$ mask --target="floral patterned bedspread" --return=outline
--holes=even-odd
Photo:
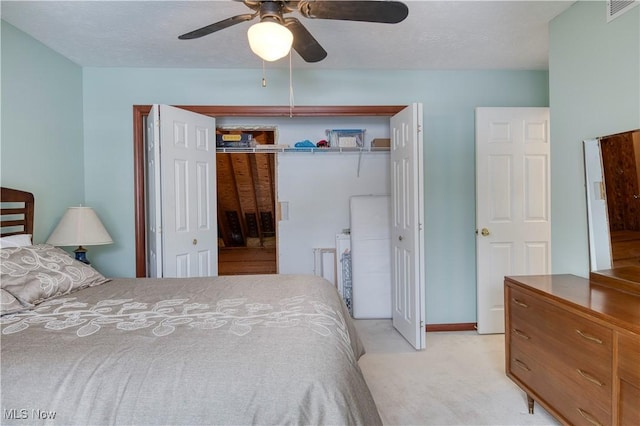
[[[2,352],[1,406],[4,424],[42,423],[81,424],[380,424],[378,413],[357,363],[364,350],[345,307],[332,284],[318,277],[301,275],[261,275],[180,279],[118,279],[43,302],[30,310],[0,317]]]

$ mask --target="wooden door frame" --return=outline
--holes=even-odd
[[[187,106],[175,105],[176,107],[201,114],[216,117],[320,117],[353,116],[392,116],[404,109],[407,105],[365,106],[299,106],[295,107],[283,106]],[[144,121],[153,105],[133,105],[133,149],[134,171],[134,209],[136,277],[147,277],[146,254],[146,217],[145,194],[145,164]]]

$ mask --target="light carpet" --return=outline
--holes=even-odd
[[[390,320],[355,320],[356,326],[367,351],[359,363],[379,410],[384,425],[560,425],[549,413],[536,403],[533,416],[528,411],[525,393],[505,375],[504,334],[480,335],[475,332],[439,332],[427,333],[425,350],[417,351],[393,328]]]

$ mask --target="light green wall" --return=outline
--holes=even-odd
[[[475,163],[474,108],[480,106],[548,106],[548,75],[546,71],[294,71],[294,92],[296,105],[387,104],[398,105],[420,102],[424,104],[426,248],[427,322],[432,323],[476,322],[475,255]],[[132,105],[158,103],[181,105],[288,105],[288,71],[268,71],[268,87],[261,88],[261,70],[128,69],[84,68],[84,98],[86,171],[85,175],[87,204],[98,208],[116,244],[92,249],[92,255],[109,275],[134,275],[134,259]]]
[[[550,28],[550,66],[549,75],[551,122],[552,236],[552,272],[557,273],[572,273],[587,277],[589,270],[588,243],[582,141],[599,136],[640,128],[640,7],[635,8],[609,23],[606,22],[605,1],[579,1],[552,22]]]
[[[424,103],[426,231],[427,245],[427,322],[432,323],[475,322],[475,206],[473,110],[477,106],[551,106],[552,168],[552,237],[553,273],[588,274],[586,218],[581,140],[640,127],[640,7],[607,24],[603,2],[580,1],[555,19],[550,26],[550,72],[534,71],[294,71],[295,100],[297,105],[366,104],[405,104],[416,101]],[[132,105],[156,103],[181,104],[287,105],[289,97],[287,72],[268,70],[268,88],[260,87],[260,70],[82,69],[3,21],[2,25],[1,185],[33,191],[37,198],[35,241],[44,241],[66,207],[85,201],[98,209],[116,243],[110,246],[92,248],[92,260],[109,275],[134,276],[133,204]]]
[[[35,192],[44,240],[67,206],[83,201],[96,208],[115,241],[113,245],[92,247],[90,255],[93,264],[108,276],[131,276],[135,275],[133,203],[132,105],[159,103],[179,105],[288,105],[288,71],[267,69],[268,86],[261,88],[261,70],[79,68],[19,31],[3,23],[2,56],[3,182]],[[295,105],[382,105],[420,102],[424,105],[427,323],[476,322],[475,255],[475,179],[474,109],[479,106],[548,106],[548,73],[544,71],[293,71]],[[25,144],[20,123],[29,123],[30,144]],[[30,174],[35,166],[34,155],[44,164],[36,174]],[[23,87],[20,92],[5,93],[10,86]],[[13,62],[11,74],[5,74],[6,62]],[[11,127],[6,139],[4,125],[8,121]]]
[[[83,119],[82,102],[82,69],[78,66],[2,20],[1,29],[1,103],[1,166],[0,179],[1,185],[35,193],[36,209],[34,225],[34,242],[44,242],[68,206],[82,204],[84,197]]]

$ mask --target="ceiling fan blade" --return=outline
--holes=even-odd
[[[307,62],[318,62],[324,59],[327,55],[327,53],[324,49],[298,19],[290,17],[285,19],[285,25],[293,34],[293,49]]]
[[[408,7],[403,3],[399,1],[362,0],[358,1],[352,1],[344,0],[342,1],[330,0],[325,1],[321,0],[312,1],[304,0],[298,3],[300,13],[307,18],[343,20],[383,23],[398,23],[405,19],[408,15]]]
[[[203,27],[185,34],[179,36],[178,39],[185,40],[199,38],[220,30],[225,29],[236,24],[250,20],[257,16],[257,12],[253,14],[244,14],[231,17],[226,19]]]

